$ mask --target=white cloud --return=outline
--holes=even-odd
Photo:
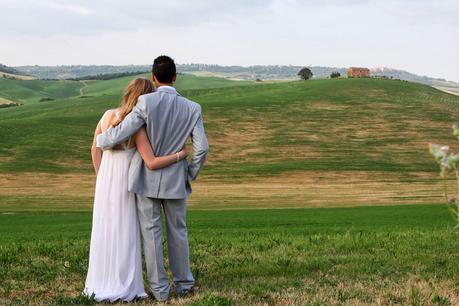
[[[37,1],[32,2],[38,6],[42,6],[49,9],[59,11],[69,12],[77,15],[86,16],[94,14],[94,11],[84,6],[80,5],[69,4],[64,2],[56,1],[48,1],[41,0]]]

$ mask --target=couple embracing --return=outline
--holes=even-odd
[[[164,211],[167,234],[168,257],[176,294],[182,296],[192,292],[195,281],[190,269],[188,238],[186,222],[187,197],[191,194],[190,181],[195,180],[204,163],[208,150],[208,142],[204,131],[200,105],[179,95],[173,86],[176,79],[176,65],[169,56],[160,56],[154,60],[152,71],[153,83],[145,79],[136,79],[126,88],[120,108],[106,111],[96,128],[92,151],[93,162],[97,177],[93,213],[93,219],[88,272],[84,291],[84,295],[93,296],[98,301],[130,301],[134,299],[147,297],[143,284],[140,236],[142,236],[149,288],[156,299],[160,301],[168,300],[170,288],[163,261],[162,234],[162,211]],[[186,159],[188,152],[184,145],[191,136],[193,151],[190,163]]]

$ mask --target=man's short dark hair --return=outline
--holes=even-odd
[[[152,72],[153,74],[159,82],[164,83],[172,83],[174,78],[176,75],[176,66],[173,59],[168,56],[162,55],[155,59],[152,68]]]

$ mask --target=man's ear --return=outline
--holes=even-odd
[[[155,76],[152,72],[151,78],[154,83],[157,81]]]
[[[175,83],[176,82],[177,74],[175,74],[172,80],[172,83]]]

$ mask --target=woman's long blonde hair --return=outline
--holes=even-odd
[[[149,80],[142,78],[137,78],[130,82],[130,83],[125,90],[120,106],[119,116],[115,122],[113,126],[117,126],[132,110],[136,104],[139,97],[140,96],[154,91],[154,87],[153,83]]]

